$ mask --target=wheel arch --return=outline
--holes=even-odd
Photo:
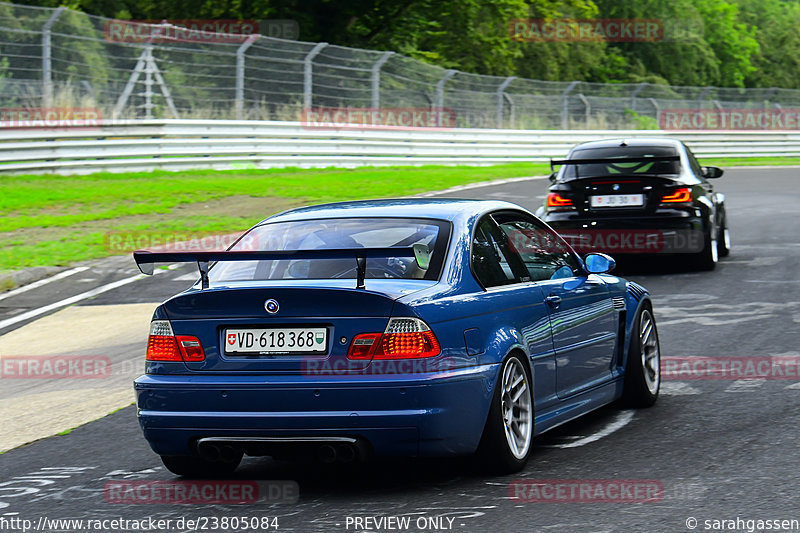
[[[653,305],[651,297],[647,291],[638,300],[629,287],[627,295],[627,300],[628,304],[626,314],[626,319],[623,358],[619,365],[622,369],[626,368],[630,352],[633,328],[636,320],[641,310],[646,307],[652,312],[655,321],[655,314],[653,310]]]
[[[530,354],[528,349],[524,343],[524,337],[516,328],[512,327],[501,326],[494,329],[488,334],[485,340],[485,351],[483,355],[483,362],[487,364],[499,364],[506,360],[511,353],[518,352],[524,361],[532,377],[532,366],[530,363]]]

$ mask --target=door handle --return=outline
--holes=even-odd
[[[545,302],[553,308],[556,309],[560,306],[561,301],[561,297],[556,295],[550,295],[545,298]]]

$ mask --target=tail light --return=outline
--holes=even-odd
[[[348,353],[348,359],[365,360],[405,359],[412,358],[426,358],[438,355],[441,351],[438,341],[428,325],[420,319],[408,317],[392,318],[383,333],[369,333],[357,335],[351,343]]]
[[[184,335],[175,336],[172,330],[170,322],[165,320],[154,320],[151,324],[146,357],[146,361],[171,361],[178,362],[182,361],[191,362],[203,361],[205,358],[203,348],[198,338]]]
[[[686,203],[691,201],[691,189],[687,188],[679,188],[668,194],[664,195],[661,200],[661,203]]]
[[[563,197],[557,193],[548,193],[546,205],[551,210],[558,210],[573,209],[574,207],[571,199]]]

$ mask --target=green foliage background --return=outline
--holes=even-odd
[[[149,20],[203,18],[242,19],[293,19],[299,22],[301,39],[371,49],[392,50],[439,65],[481,74],[508,75],[547,80],[578,80],[600,82],[648,82],[684,85],[738,87],[800,87],[800,0],[183,0],[29,0],[23,3],[52,7],[62,4],[95,15]],[[659,43],[522,43],[509,38],[509,21],[520,18],[641,18],[662,20],[671,37]]]

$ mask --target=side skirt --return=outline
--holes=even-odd
[[[537,412],[534,428],[534,437],[573,420],[611,403],[621,397],[623,386],[622,376],[594,388],[559,402],[543,412]]]

